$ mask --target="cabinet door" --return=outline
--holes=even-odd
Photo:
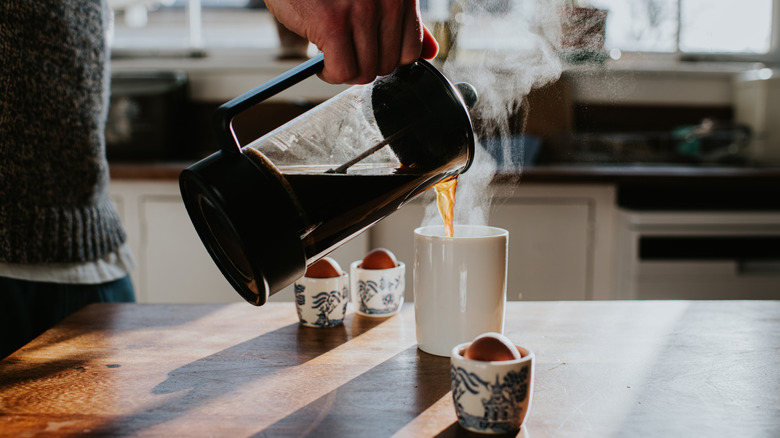
[[[581,300],[591,298],[589,290],[592,286],[593,235],[590,217],[593,204],[586,198],[571,198],[559,199],[522,197],[506,200],[494,209],[490,225],[507,229],[509,233],[509,252],[507,298],[511,300]],[[398,259],[407,263],[407,277],[406,300],[413,301],[414,229],[421,224],[425,211],[423,203],[415,202],[388,217],[374,227],[371,236],[371,247],[385,247],[394,252]]]
[[[583,300],[589,297],[588,290],[591,286],[590,272],[591,255],[589,249],[592,245],[589,230],[589,207],[584,200],[563,200],[519,199],[509,201],[496,209],[493,225],[509,230],[509,250],[507,298],[511,300]]]
[[[232,288],[211,259],[192,225],[180,197],[170,196],[144,196],[141,201],[140,209],[142,238],[139,259],[140,280],[147,294],[147,301],[154,303],[170,302],[185,303],[237,302],[244,300]]]
[[[157,195],[141,197],[141,215],[142,219],[141,229],[142,239],[139,260],[140,280],[148,302],[175,302],[196,303],[244,301],[230,286],[208,254],[191,223],[180,197],[176,196]],[[362,258],[367,249],[368,238],[364,233],[336,250],[331,255],[347,272],[351,262]],[[269,301],[293,301],[293,286],[288,286],[270,297]]]

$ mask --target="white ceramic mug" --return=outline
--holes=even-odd
[[[322,328],[339,325],[344,321],[348,299],[349,276],[346,272],[339,277],[323,278],[302,277],[294,283],[294,288],[296,307],[300,323],[305,326]]]
[[[516,433],[524,423],[531,405],[533,394],[534,370],[534,353],[526,348],[515,346],[522,356],[520,359],[505,361],[482,361],[467,359],[463,356],[470,343],[464,343],[453,348],[451,352],[451,388],[458,421],[461,426],[472,431],[491,434],[503,434]]]
[[[363,260],[357,260],[350,265],[351,291],[351,299],[355,306],[356,313],[364,316],[375,317],[386,317],[397,313],[404,301],[405,279],[405,264],[401,261],[395,268],[383,269],[364,269],[359,267]]]
[[[420,227],[414,231],[415,257],[413,273],[415,318],[418,347],[421,351],[440,356],[450,356],[452,348],[461,343],[470,341],[480,334],[487,332],[503,333],[506,296],[508,247],[508,232],[504,229],[486,226],[464,225],[455,225],[454,238],[446,237],[443,226]]]

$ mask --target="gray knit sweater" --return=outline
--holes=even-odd
[[[90,261],[116,250],[125,238],[118,216],[108,196],[108,168],[105,156],[104,127],[107,109],[108,71],[104,29],[107,15],[104,0],[0,0],[0,263],[54,263]]]

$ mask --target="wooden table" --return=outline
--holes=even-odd
[[[0,363],[0,434],[7,436],[89,434],[95,435],[316,437],[467,436],[457,423],[450,396],[449,361],[416,350],[413,307],[407,304],[399,315],[379,321],[349,314],[343,326],[327,330],[299,327],[293,303],[271,303],[259,308],[242,303],[226,305],[169,305],[113,304],[92,305],[77,313]],[[780,301],[704,302],[617,302],[510,302],[507,307],[506,335],[535,351],[537,356],[534,401],[523,436],[780,437]]]

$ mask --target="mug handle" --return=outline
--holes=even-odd
[[[241,145],[233,129],[232,122],[234,117],[249,108],[310,77],[323,69],[325,56],[321,53],[316,56],[294,68],[259,86],[235,98],[220,106],[216,111],[214,117],[214,125],[217,141],[225,153],[240,153]]]

